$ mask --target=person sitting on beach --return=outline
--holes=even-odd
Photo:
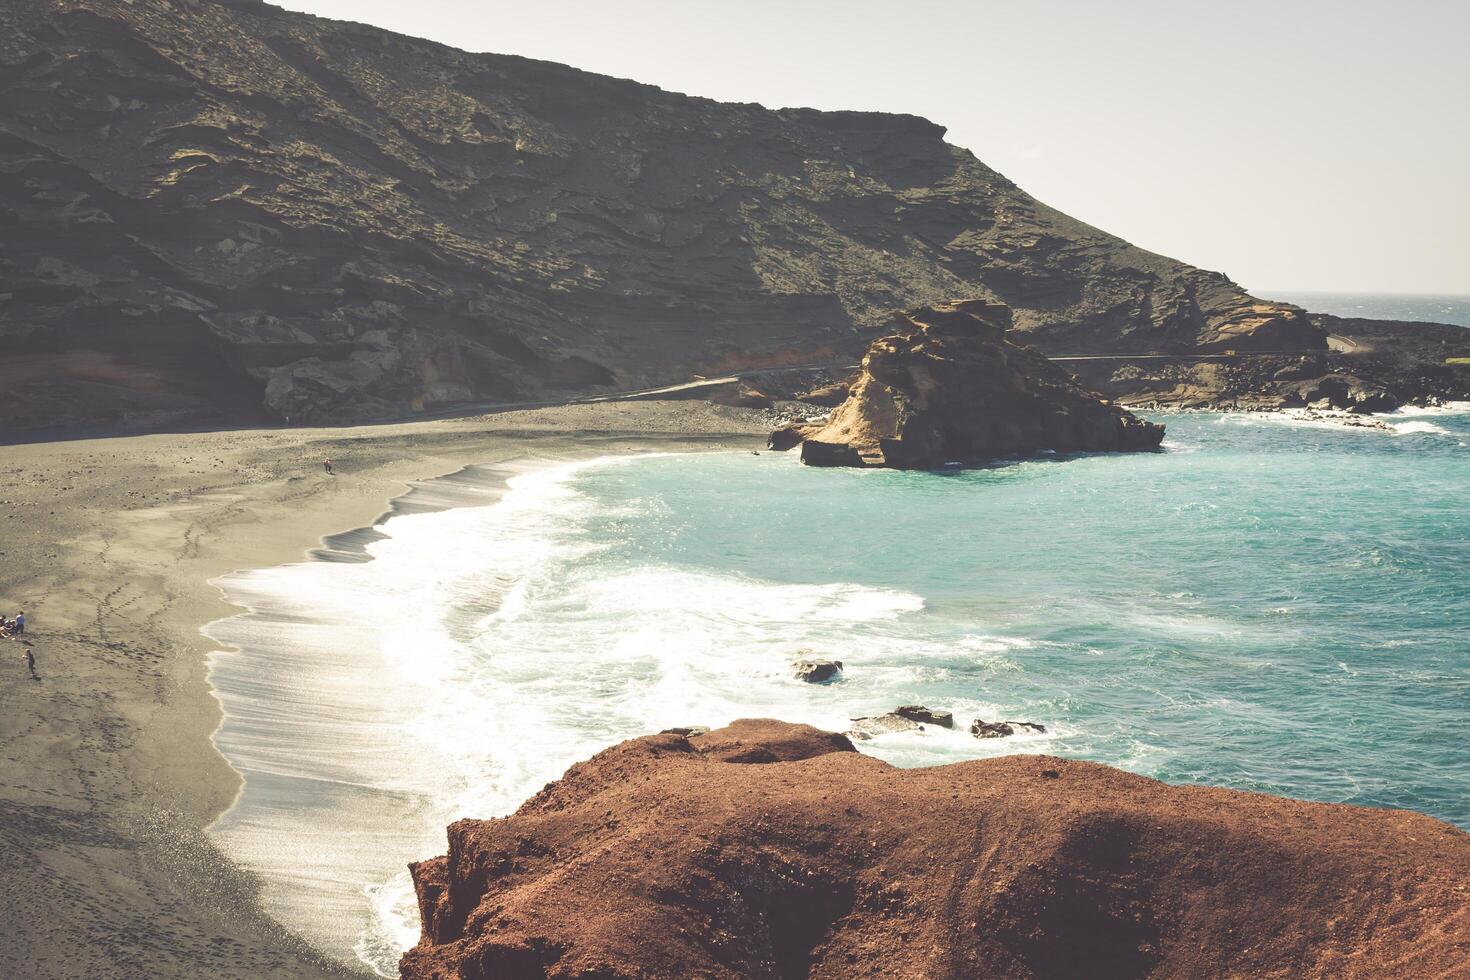
[[[0,637],[8,638],[10,635],[10,624],[3,614],[0,614]]]

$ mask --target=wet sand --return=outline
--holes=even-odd
[[[198,629],[235,611],[208,581],[232,570],[296,561],[326,536],[371,524],[410,483],[475,465],[530,459],[567,460],[618,452],[759,446],[766,429],[754,412],[683,401],[571,406],[463,419],[354,428],[242,430],[45,442],[0,447],[0,609],[9,617],[24,608],[40,681],[29,679],[22,642],[0,641],[0,854],[6,887],[0,893],[0,977],[306,977],[354,975],[356,968],[319,955],[260,911],[258,883],[215,849],[203,830],[232,804],[241,782],[210,742],[221,713],[206,681],[207,655],[218,647]],[[336,476],[323,473],[322,457],[333,457]]]

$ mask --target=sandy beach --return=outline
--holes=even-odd
[[[531,459],[566,460],[624,452],[760,446],[766,429],[755,412],[690,402],[641,402],[563,407],[442,421],[331,429],[260,429],[51,441],[5,446],[0,471],[0,608],[8,617],[23,609],[40,680],[28,677],[22,642],[0,643],[0,726],[5,748],[0,770],[0,837],[7,887],[0,899],[0,975],[8,977],[295,977],[351,975],[351,968],[319,955],[260,911],[256,881],[235,867],[212,845],[203,830],[232,804],[241,781],[210,742],[221,713],[206,680],[206,657],[217,645],[198,632],[203,625],[236,612],[208,582],[225,572],[297,560],[325,536],[370,524],[413,482],[470,466]],[[322,458],[334,459],[336,476],[323,473]]]

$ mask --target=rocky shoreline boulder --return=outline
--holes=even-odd
[[[1007,340],[1012,314],[1008,307],[977,300],[925,307],[897,315],[895,331],[871,343],[847,398],[824,423],[772,434],[771,447],[789,445],[800,436],[802,462],[820,466],[879,466],[923,469],[1051,450],[1062,452],[1131,451],[1157,449],[1165,427],[1141,419],[1082,387],[1070,374],[1038,352]]]
[[[950,729],[955,728],[952,712],[931,709],[920,705],[905,705],[881,715],[851,718],[851,728],[845,734],[854,740],[867,740],[876,736],[905,731],[922,731],[926,725]]]
[[[986,739],[1012,736],[1019,729],[1038,734],[1045,733],[1046,729],[1044,725],[1037,723],[1021,721],[1007,721],[987,722],[982,719],[975,719],[969,729],[970,733],[978,738]]]
[[[1168,785],[1101,765],[1040,756],[1015,756],[904,770],[856,752],[845,737],[772,720],[745,720],[705,734],[651,736],[622,743],[572,768],[506,819],[459,821],[449,827],[447,854],[412,866],[424,932],[400,964],[405,980],[542,977],[626,980],[889,976],[932,978],[1229,976],[1446,977],[1462,973],[1470,943],[1470,834],[1410,812],[1303,802],[1226,789]]]
[[[921,705],[905,705],[895,709],[893,713],[901,717],[909,719],[919,723],[935,725],[940,727],[949,728],[954,728],[954,718],[952,712],[931,709]]]
[[[804,659],[793,662],[793,670],[797,679],[808,683],[819,684],[838,679],[841,675],[843,670],[843,662],[835,660],[815,659]]]

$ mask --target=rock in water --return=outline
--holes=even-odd
[[[1418,813],[1296,801],[1225,789],[1172,786],[1096,764],[1033,755],[903,770],[856,752],[844,737],[775,721],[743,721],[701,736],[659,735],[625,742],[570,770],[506,819],[460,821],[450,826],[448,855],[413,865],[424,935],[401,963],[404,978],[702,978],[895,976],[928,978],[1221,976],[1444,977],[1463,974],[1470,934],[1470,835]]]
[[[910,705],[899,707],[884,715],[853,718],[851,728],[847,733],[850,737],[860,740],[866,740],[875,736],[903,731],[921,730],[925,724],[951,729],[955,726],[952,712],[933,710],[924,706]]]
[[[893,714],[921,723],[930,724],[946,728],[953,728],[953,713],[946,711],[937,711],[924,706],[910,705],[896,708]]]
[[[922,723],[894,712],[881,715],[851,718],[851,727],[845,734],[850,738],[862,741],[881,735],[904,731],[913,731],[922,729]]]
[[[843,665],[841,661],[829,660],[803,660],[795,662],[794,667],[796,677],[800,680],[810,683],[823,683],[837,678],[842,673]]]
[[[1006,340],[1012,314],[1007,307],[982,301],[964,301],[914,310],[897,316],[897,331],[872,343],[847,400],[823,423],[803,430],[802,460],[813,465],[867,465],[906,468],[936,468],[948,462],[974,463],[993,458],[1041,451],[1127,451],[1158,448],[1165,427],[1140,419],[1083,388],[1071,375],[1036,351]]]
[[[1035,733],[1045,733],[1045,726],[1041,724],[1021,721],[1009,721],[987,722],[982,719],[975,719],[969,729],[970,733],[978,738],[991,738],[1008,737],[1014,735],[1017,728],[1022,728]]]

